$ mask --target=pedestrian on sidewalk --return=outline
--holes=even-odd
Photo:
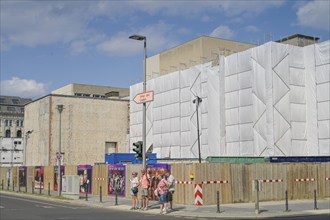
[[[141,210],[148,210],[149,197],[149,193],[150,181],[150,176],[146,171],[144,168],[142,171],[141,169],[141,177],[140,181],[141,187]]]
[[[157,186],[158,195],[160,207],[160,214],[167,214],[167,210],[168,196],[168,183],[163,177],[160,173],[157,178],[159,179],[159,182]]]
[[[168,192],[168,199],[169,203],[168,206],[168,210],[173,210],[173,195],[175,191],[175,179],[174,177],[169,170],[166,170],[165,173],[166,179],[169,185]]]
[[[137,176],[137,172],[132,172],[132,178],[130,179],[131,185],[131,190],[132,202],[132,206],[130,210],[134,210],[138,209],[137,204],[138,200],[137,193],[138,195],[138,191],[139,181]]]

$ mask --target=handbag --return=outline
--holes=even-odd
[[[157,196],[158,196],[158,191],[157,187],[154,191],[154,195]]]
[[[138,188],[137,187],[133,187],[132,190],[132,191],[134,194],[138,193]]]

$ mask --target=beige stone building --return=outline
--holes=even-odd
[[[128,146],[128,132],[129,102],[126,97],[129,92],[128,89],[74,84],[70,84],[52,92],[52,94],[45,96],[30,103],[25,107],[25,128],[33,131],[27,143],[26,152],[26,165],[56,165],[56,154],[59,149],[60,135],[61,137],[61,142],[62,164],[66,165],[89,164],[104,162],[104,153],[127,152]],[[64,108],[61,114],[56,107],[62,104]],[[61,133],[60,132],[60,117],[61,115]]]
[[[219,55],[227,56],[240,51],[244,51],[257,45],[253,44],[240,42],[218,38],[210,37],[206,36],[203,36],[187,42],[178,46],[167,50],[153,56],[147,58],[147,63],[146,74],[147,80],[176,71],[183,70],[196,65],[206,63],[211,61],[215,64],[218,64]]]

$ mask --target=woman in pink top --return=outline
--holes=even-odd
[[[159,200],[160,208],[160,214],[167,214],[167,206],[166,208],[168,201],[168,183],[163,177],[160,173],[157,178],[159,179],[159,182],[157,186]]]

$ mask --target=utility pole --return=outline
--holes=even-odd
[[[57,157],[58,161],[57,166],[58,164],[58,196],[62,195],[61,194],[61,114],[63,110],[63,105],[57,105],[57,108],[59,112],[59,142],[58,155]]]

